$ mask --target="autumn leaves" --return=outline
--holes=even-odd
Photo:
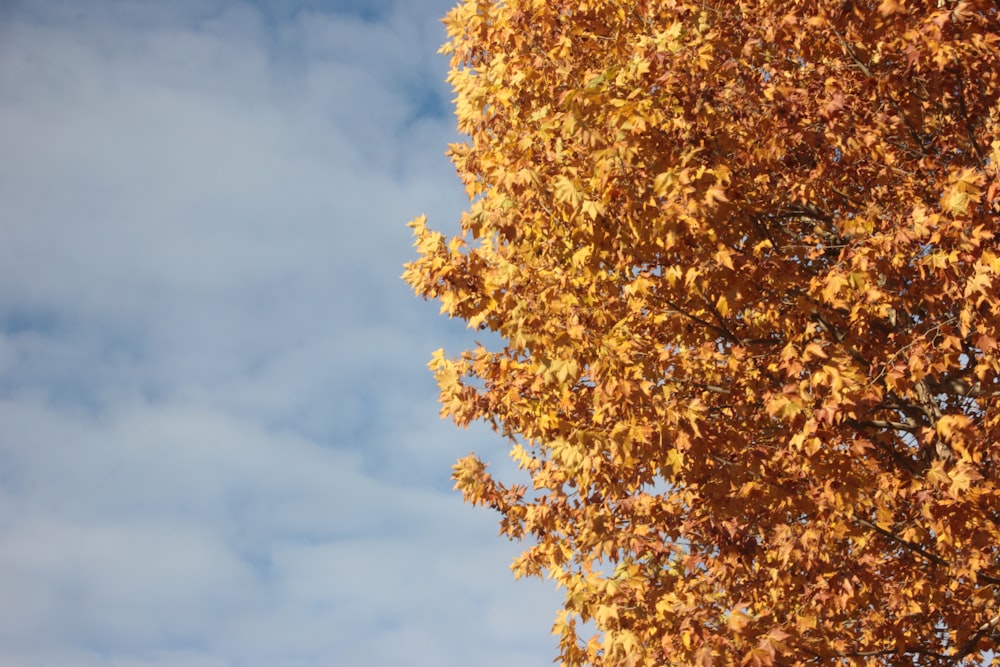
[[[469,137],[450,152],[471,199],[460,237],[449,239],[414,220],[417,256],[403,275],[419,295],[439,301],[442,312],[501,335],[503,347],[435,355],[431,365],[441,388],[442,413],[461,424],[481,419],[512,440],[512,456],[532,479],[531,489],[495,480],[475,455],[455,466],[455,483],[468,500],[498,509],[506,535],[528,541],[514,573],[550,576],[567,591],[555,628],[564,665],[954,664],[974,661],[996,642],[997,583],[1000,579],[1000,298],[997,223],[1000,212],[1000,22],[995,5],[984,0],[949,3],[804,1],[686,2],[679,0],[466,0],[447,17],[459,129]],[[597,637],[577,637],[581,621],[592,621]]]

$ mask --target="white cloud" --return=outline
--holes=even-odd
[[[4,439],[1,451],[6,495],[0,515],[0,586],[6,593],[0,612],[0,648],[27,652],[95,647],[120,657],[137,657],[149,650],[191,645],[242,664],[274,664],[289,659],[324,665],[343,653],[385,657],[369,664],[392,665],[399,651],[416,650],[414,645],[397,643],[402,635],[433,647],[440,660],[425,655],[406,664],[492,664],[549,622],[544,590],[512,586],[504,569],[514,551],[497,542],[493,528],[450,495],[429,487],[383,483],[363,473],[359,453],[328,447],[199,407],[120,405],[112,416],[71,415],[21,400],[0,407],[0,418],[19,439]],[[7,664],[48,664],[39,652],[35,659]]]
[[[546,585],[513,584],[505,567],[517,549],[496,539],[495,517],[463,506],[446,481],[451,460],[473,448],[502,451],[482,429],[462,432],[439,420],[425,358],[440,344],[464,345],[460,327],[435,320],[436,307],[415,302],[397,276],[412,250],[404,221],[424,211],[446,228],[457,217],[463,195],[442,153],[452,135],[452,118],[436,111],[447,97],[443,59],[432,55],[444,35],[437,21],[451,3],[433,1],[372,4],[280,4],[239,2],[41,1],[9,4],[0,15],[0,292],[0,587],[0,664],[27,667],[58,665],[452,665],[549,664],[554,597]]]

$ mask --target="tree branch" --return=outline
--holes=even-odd
[[[899,422],[884,420],[848,420],[848,424],[859,427],[867,427],[898,430],[909,432],[915,432],[919,430],[919,426]]]
[[[928,561],[936,565],[946,567],[950,565],[949,562],[929,552],[922,547],[904,539],[868,520],[855,513],[853,517],[859,524],[872,530],[896,543],[921,556]]]
[[[928,551],[919,545],[913,543],[898,536],[893,533],[862,517],[855,512],[853,515],[853,519],[863,526],[872,530],[911,551],[919,555],[932,564],[944,567],[951,567],[950,562]],[[1000,584],[1000,578],[994,577],[981,573],[976,573],[976,577],[988,583],[995,584]]]
[[[727,329],[716,325],[704,319],[698,317],[681,309],[678,305],[668,299],[664,299],[664,302],[677,313],[721,335],[731,342],[738,345],[742,345],[742,341]]]

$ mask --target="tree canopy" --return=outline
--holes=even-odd
[[[500,511],[502,533],[525,542],[513,573],[551,576],[566,592],[554,625],[561,660],[566,666],[980,664],[1000,640],[1000,16],[994,0],[465,0],[446,17],[458,127],[468,138],[448,150],[471,200],[453,239],[414,219],[417,255],[403,276],[419,295],[440,302],[442,312],[497,334],[501,344],[432,357],[444,414],[462,425],[481,419],[510,441],[510,454],[532,481],[528,487],[494,478],[476,454],[458,461],[453,478],[467,500]]]

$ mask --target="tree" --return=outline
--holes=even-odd
[[[446,17],[459,129],[469,138],[448,151],[471,199],[458,237],[448,238],[413,220],[418,255],[403,275],[419,295],[440,301],[442,312],[498,334],[502,344],[432,358],[444,414],[462,425],[481,419],[511,441],[511,456],[531,478],[531,488],[495,479],[474,454],[456,464],[453,477],[467,500],[500,511],[502,533],[527,545],[512,567],[516,576],[546,574],[565,588],[565,606],[554,623],[564,666],[981,664],[1000,639],[1000,169],[1000,3],[980,0],[465,0]]]

